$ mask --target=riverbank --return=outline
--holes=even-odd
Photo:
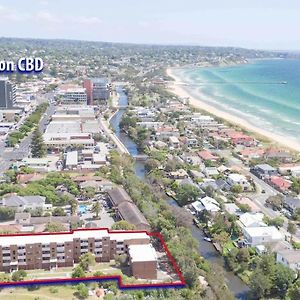
[[[169,68],[166,71],[167,75],[171,77],[175,80],[173,84],[169,85],[169,90],[175,94],[180,97],[189,99],[189,104],[193,107],[197,109],[203,110],[218,117],[219,118],[223,119],[227,122],[238,126],[246,130],[253,132],[257,137],[261,137],[269,141],[279,145],[285,148],[288,148],[294,151],[300,152],[300,142],[295,141],[287,138],[283,136],[270,132],[264,129],[258,127],[239,117],[229,113],[221,110],[207,103],[202,99],[197,97],[197,98],[193,96],[182,86],[179,84],[183,81],[173,73],[173,69]]]
[[[206,237],[202,229],[194,225],[191,225],[190,229],[193,237],[199,242],[199,246],[198,251],[199,255],[211,264],[216,265],[221,268],[224,273],[225,282],[229,289],[234,294],[236,299],[245,300],[249,291],[249,287],[237,276],[233,272],[226,270],[224,259],[216,249],[213,244],[204,240],[205,236]],[[118,138],[128,150],[131,155],[136,155],[140,153],[136,145],[132,139],[126,135],[126,133],[122,132],[119,125],[123,115],[125,113],[125,109],[119,109],[110,120],[110,124]],[[134,167],[136,176],[145,183],[146,181],[146,177],[145,162],[139,161],[135,161],[135,165]],[[120,93],[119,105],[126,107],[128,104],[127,96],[124,93]],[[169,205],[174,207],[179,208],[177,202],[172,198],[168,197],[166,201]],[[182,210],[185,208],[181,208]]]

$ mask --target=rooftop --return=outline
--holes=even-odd
[[[131,262],[139,262],[152,261],[156,261],[157,259],[156,251],[155,250],[151,244],[142,244],[140,245],[130,245],[129,248],[129,253],[131,260]]]
[[[102,239],[100,238],[108,237],[113,240],[122,241],[132,239],[144,239],[151,240],[148,234],[144,232],[121,232],[123,231],[113,232],[109,233],[107,229],[85,230],[79,229],[81,230],[75,230],[72,232],[50,233],[27,234],[19,235],[0,235],[0,245],[3,247],[18,244],[16,245],[36,244],[34,243],[48,244],[51,242],[61,243],[70,242],[74,239],[78,238],[82,240],[86,240],[89,238]]]

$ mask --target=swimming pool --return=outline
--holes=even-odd
[[[83,204],[80,204],[79,207],[79,213],[81,214],[85,214],[87,211],[87,205]]]

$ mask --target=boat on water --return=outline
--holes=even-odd
[[[208,237],[205,237],[202,239],[208,242],[212,242],[212,239]]]

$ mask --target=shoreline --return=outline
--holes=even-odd
[[[224,120],[229,123],[237,126],[254,134],[257,134],[262,137],[267,139],[269,141],[279,145],[284,148],[287,148],[293,151],[300,152],[300,142],[297,142],[275,133],[270,132],[266,130],[260,128],[237,116],[221,110],[207,103],[200,98],[193,96],[181,86],[178,83],[182,82],[182,80],[174,74],[172,68],[166,68],[166,74],[174,79],[174,81],[172,85],[168,87],[169,91],[173,92],[178,96],[182,98],[189,98],[189,105],[197,109],[203,110],[215,116]]]

